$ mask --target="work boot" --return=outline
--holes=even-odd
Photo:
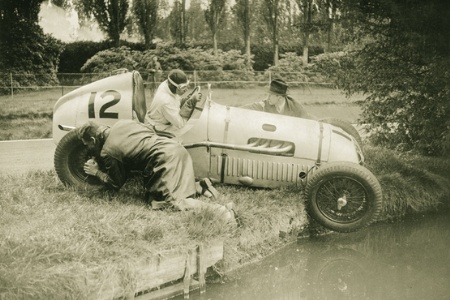
[[[213,197],[216,199],[218,198],[219,194],[219,192],[213,187],[212,183],[209,178],[205,178],[197,182],[196,183],[196,188],[197,194],[205,196],[209,198]]]
[[[151,201],[151,206],[152,210],[162,210],[170,208],[173,208],[173,204],[169,201],[158,201],[155,200]]]

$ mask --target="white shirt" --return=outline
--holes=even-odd
[[[171,92],[168,85],[168,81],[166,80],[161,83],[156,91],[149,109],[148,108],[144,123],[153,125],[157,130],[174,133],[185,125],[186,122],[187,121],[180,116],[180,111],[181,97],[178,95]]]

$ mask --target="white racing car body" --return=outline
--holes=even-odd
[[[299,184],[306,186],[309,213],[326,227],[337,231],[348,232],[366,226],[375,220],[381,208],[381,189],[378,182],[371,172],[362,166],[364,159],[360,146],[353,136],[340,128],[323,122],[272,114],[235,107],[230,107],[213,102],[209,93],[196,107],[185,127],[180,130],[176,137],[190,153],[194,163],[194,168],[197,178],[208,177],[216,182],[257,187],[275,188],[285,185]],[[58,146],[55,155],[55,168],[60,179],[66,184],[83,185],[96,185],[95,180],[89,179],[81,168],[89,156],[82,144],[74,142],[74,137],[66,137],[70,130],[79,126],[90,120],[107,125],[113,125],[118,119],[135,119],[142,122],[146,111],[146,105],[142,80],[138,72],[128,72],[100,80],[82,87],[60,98],[55,105],[53,123],[53,139]]]

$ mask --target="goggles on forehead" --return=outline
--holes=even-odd
[[[168,81],[173,85],[179,89],[181,90],[185,90],[188,88],[190,81],[189,83],[189,79],[187,82],[179,84],[176,83],[168,77]]]

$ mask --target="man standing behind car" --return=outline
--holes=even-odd
[[[228,221],[234,222],[234,212],[231,207],[232,203],[225,206],[218,204],[211,204],[192,198],[197,192],[192,160],[186,149],[176,141],[157,135],[151,128],[133,120],[120,120],[111,127],[102,126],[92,122],[88,122],[77,129],[78,137],[88,149],[95,153],[97,158],[88,160],[83,167],[86,174],[99,178],[104,185],[117,190],[122,187],[131,171],[141,171],[143,176],[143,182],[146,193],[146,199],[153,209],[173,208],[181,210],[204,208],[210,208],[216,211]],[[200,181],[199,188],[212,188],[209,180],[203,185]]]
[[[189,81],[186,75],[182,70],[174,69],[169,74],[167,79],[160,84],[153,98],[153,100],[147,112],[144,123],[153,126],[156,131],[174,134],[185,125],[190,114],[192,108],[199,99],[197,96],[182,102],[181,96],[187,91],[189,85]]]
[[[275,79],[270,82],[269,89],[266,98],[259,102],[256,102],[241,106],[243,108],[271,113],[278,114],[295,117],[310,119],[316,120],[317,118],[307,112],[301,103],[293,99],[288,93],[288,84],[284,80],[280,79]]]
[[[151,90],[154,91],[158,85],[160,81],[160,79],[162,72],[162,68],[157,56],[154,56],[150,62],[147,66],[147,68],[149,71],[148,81],[150,82]]]

